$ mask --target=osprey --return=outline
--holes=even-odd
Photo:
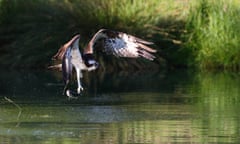
[[[83,53],[80,53],[79,47],[79,43],[80,35],[76,35],[69,41],[63,45],[53,57],[54,60],[61,60],[62,64],[50,66],[50,68],[62,67],[63,80],[65,85],[63,93],[72,98],[73,92],[67,89],[71,78],[73,67],[75,68],[77,79],[78,86],[77,90],[77,94],[80,94],[83,89],[82,84],[81,86],[82,70],[91,71],[97,69],[99,64],[93,57],[94,50],[97,48],[101,48],[101,50],[107,54],[111,54],[117,57],[123,57],[136,58],[141,57],[152,61],[156,57],[152,53],[156,53],[156,50],[151,48],[145,45],[150,45],[154,43],[152,43],[125,33],[106,29],[101,29],[95,34],[87,45],[84,49]]]

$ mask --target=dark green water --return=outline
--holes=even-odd
[[[1,71],[0,82],[0,144],[7,144],[17,143],[22,144],[80,144],[132,144],[187,143],[240,143],[240,74],[236,73],[200,73],[185,71],[180,71],[164,73],[155,72],[151,73],[147,72],[131,74],[124,73],[110,74],[105,74],[94,76],[95,73],[88,74],[84,79],[84,86],[85,90],[82,96],[77,99],[68,100],[65,96],[61,95],[63,86],[58,75],[52,72],[27,72]]]

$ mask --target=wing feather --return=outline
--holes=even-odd
[[[63,72],[64,72],[63,74],[67,76],[65,77],[69,77],[68,74],[72,72],[72,65],[74,65],[76,67],[81,69],[84,68],[83,60],[79,49],[79,43],[80,35],[75,35],[71,40],[66,43],[61,47],[59,48],[58,52],[54,55],[52,59],[55,60],[61,60],[62,62],[62,64],[52,65],[54,66],[49,66],[49,68],[62,68]]]
[[[107,54],[111,54],[117,57],[126,57],[135,58],[142,57],[149,60],[153,60],[155,57],[152,53],[156,53],[156,50],[147,46],[148,45],[152,45],[153,43],[144,40],[128,34],[121,32],[104,29],[101,29],[94,35],[92,39],[89,43],[85,50],[85,52],[89,52],[93,53],[93,49],[97,49],[99,48],[99,44],[103,51],[107,53]]]
[[[64,55],[66,52],[68,48],[73,48],[71,47],[76,48],[78,48],[78,44],[80,37],[80,35],[78,34],[76,35],[69,41],[59,48],[58,52],[51,58],[54,60],[62,60]]]

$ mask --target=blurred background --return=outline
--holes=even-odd
[[[232,0],[228,1],[222,0],[218,1],[210,0],[149,0],[151,1],[143,0],[113,0],[111,1],[105,0],[8,0],[0,0],[0,64],[9,68],[24,68],[44,69],[51,64],[51,58],[57,51],[60,46],[66,42],[77,33],[82,34],[80,45],[82,49],[86,44],[97,31],[102,28],[110,29],[128,33],[155,43],[153,48],[158,49],[157,58],[152,64],[143,60],[130,60],[129,64],[125,59],[118,60],[112,57],[105,58],[100,55],[97,56],[103,67],[108,66],[109,69],[129,69],[130,63],[132,69],[152,68],[157,69],[161,67],[171,68],[186,67],[196,67],[206,69],[214,69],[218,68],[231,69],[239,69],[240,51],[239,45],[240,41],[239,32],[240,17],[239,13],[240,5],[238,0]]]

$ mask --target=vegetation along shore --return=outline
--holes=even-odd
[[[58,48],[67,41],[75,34],[80,33],[81,37],[80,47],[83,47],[97,30],[104,28],[126,32],[137,36],[155,43],[154,48],[158,50],[157,59],[152,63],[142,60],[132,60],[129,64],[125,59],[117,60],[112,57],[105,58],[98,54],[97,58],[103,63],[103,67],[107,66],[111,69],[120,69],[129,68],[140,69],[144,66],[145,68],[174,67],[178,67],[208,69],[223,69],[240,70],[240,14],[240,2],[237,0],[130,0],[100,0],[93,0],[89,1],[81,0],[10,0],[0,0],[0,64],[12,68],[35,68],[44,69],[49,65],[51,58]]]

